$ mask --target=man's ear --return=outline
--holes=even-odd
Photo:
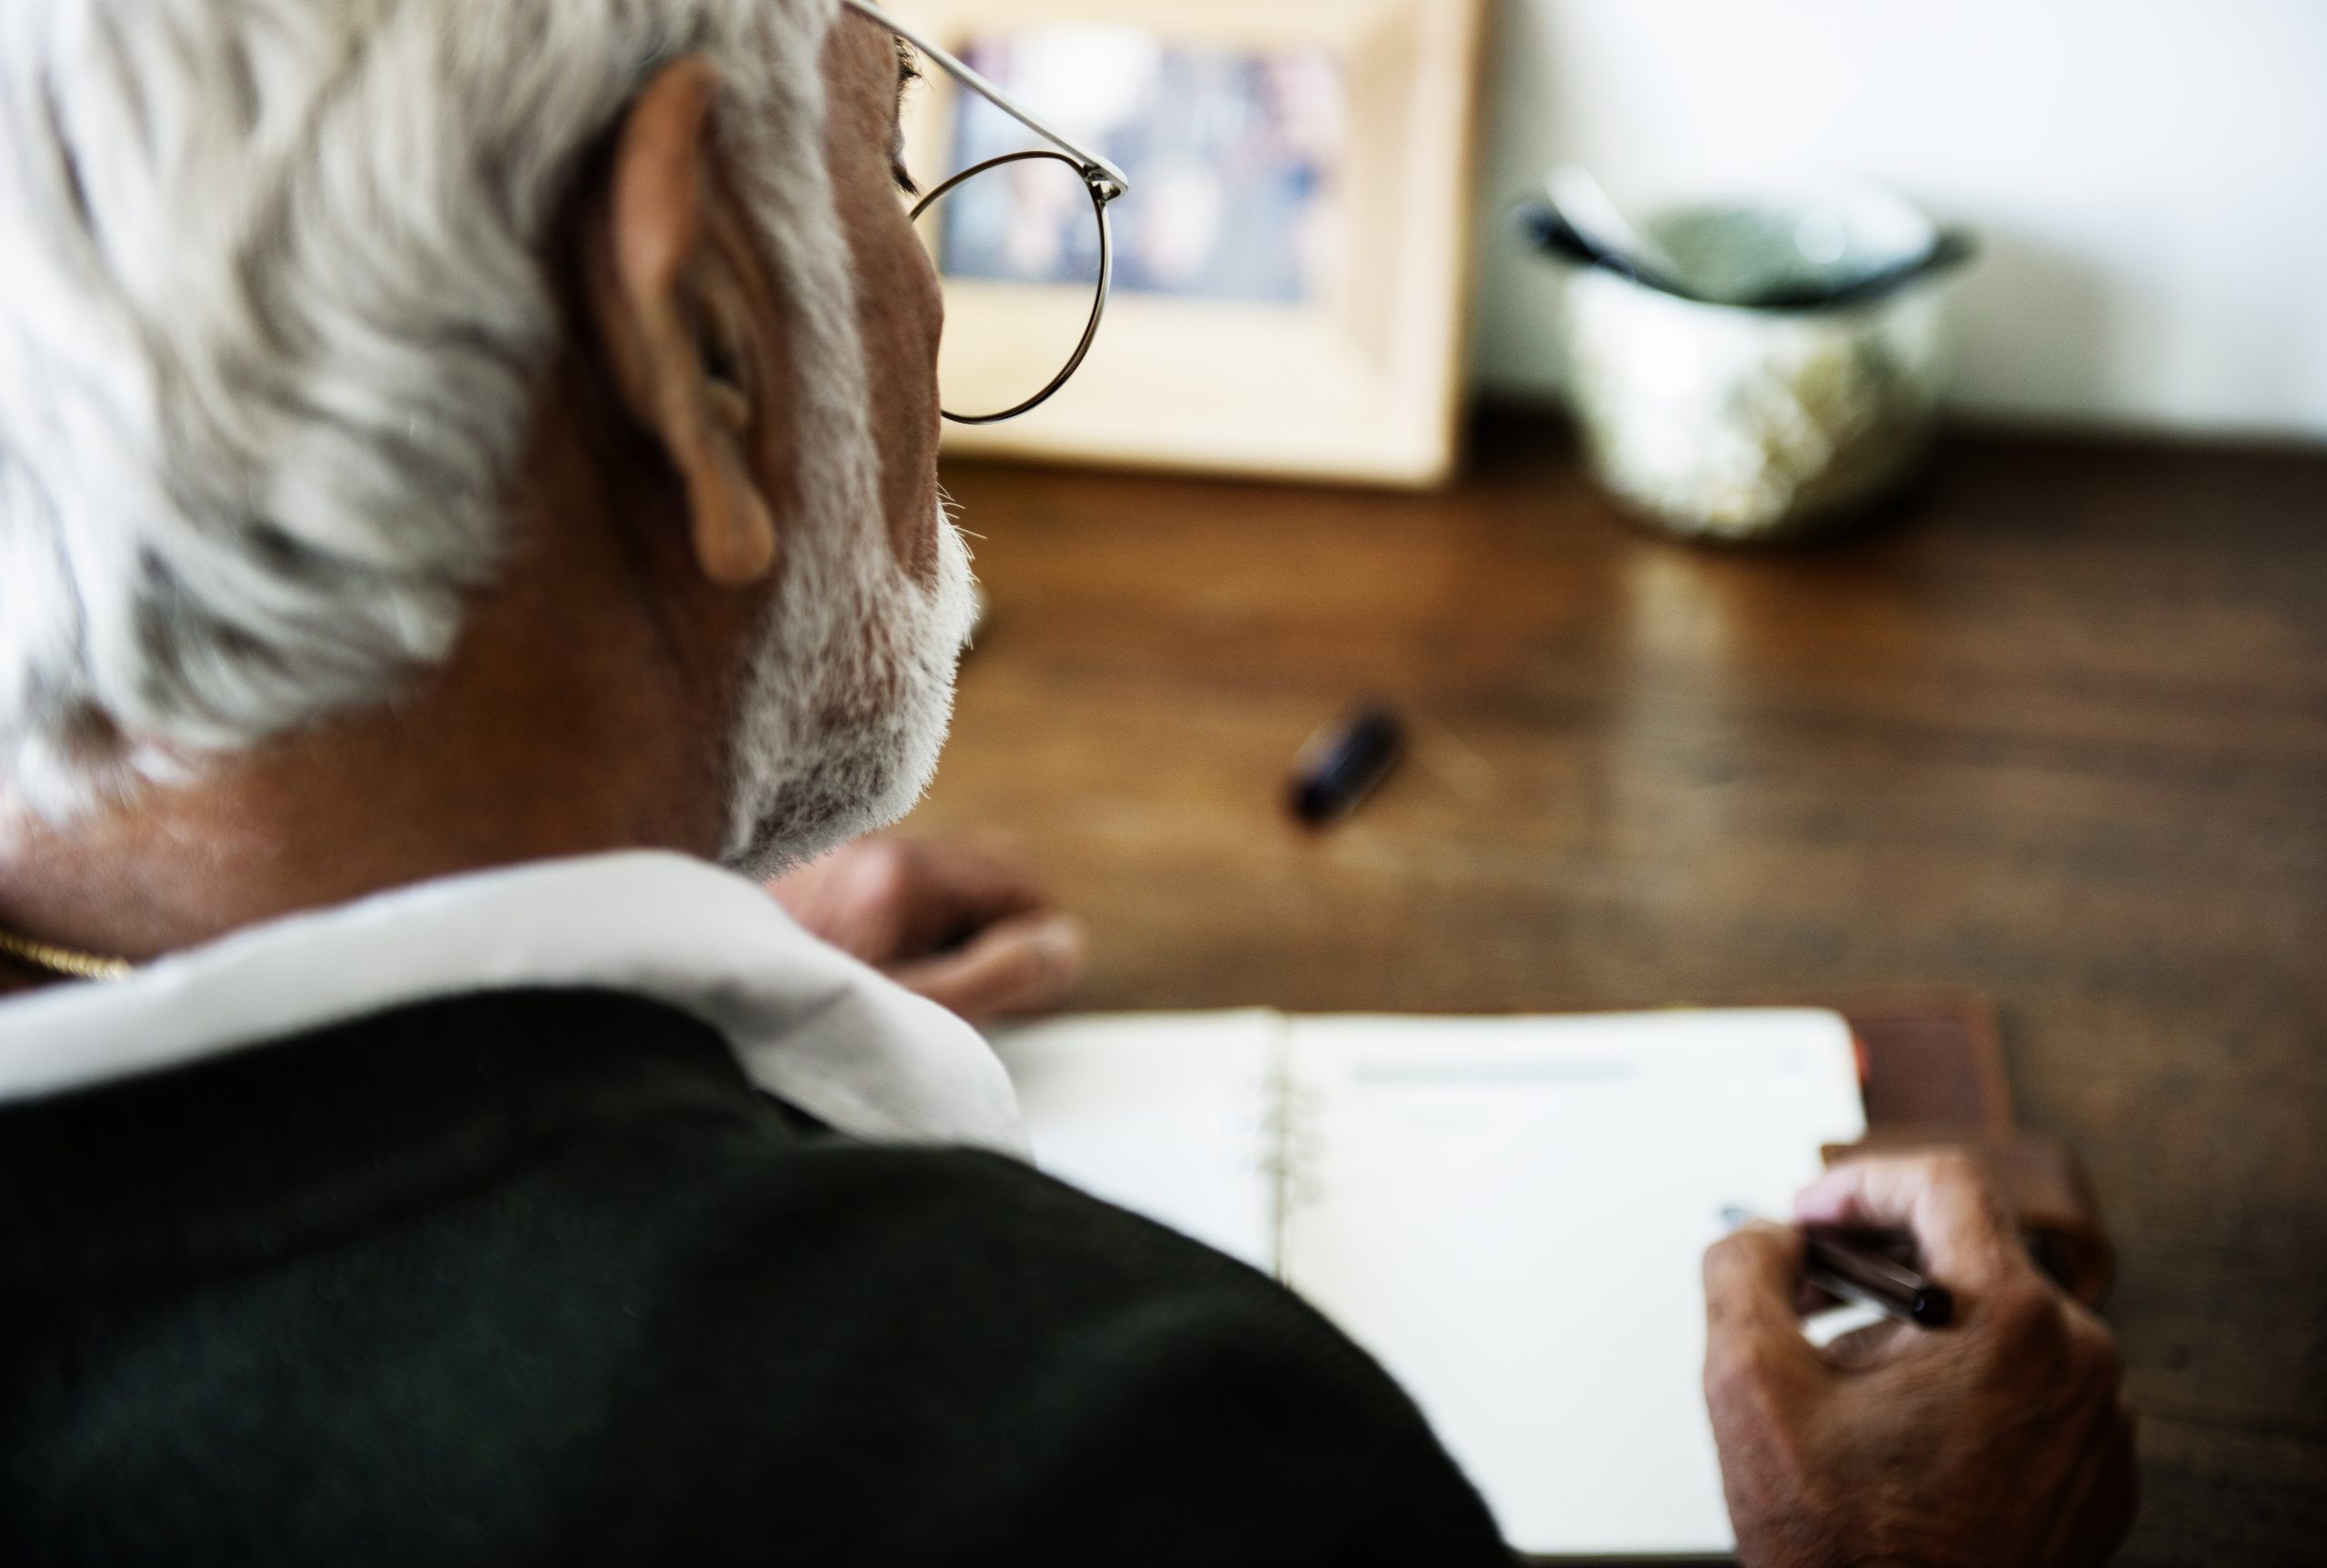
[[[712,109],[719,83],[711,64],[692,56],[664,66],[636,97],[616,134],[582,234],[587,302],[616,394],[630,417],[662,447],[685,490],[693,555],[706,578],[724,586],[760,582],[774,570],[779,548],[775,514],[753,459],[752,442],[764,422],[784,412],[767,404],[784,391],[773,370],[789,361],[771,341],[777,314],[751,294],[757,273],[742,251],[744,230],[728,204],[713,160]]]

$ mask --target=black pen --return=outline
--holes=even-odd
[[[1811,1284],[1837,1298],[1874,1307],[1890,1316],[1930,1330],[1944,1327],[1952,1320],[1952,1293],[1903,1264],[1831,1233],[1813,1231],[1804,1233],[1804,1276]],[[1723,1211],[1723,1218],[1734,1230],[1755,1217],[1739,1208]]]

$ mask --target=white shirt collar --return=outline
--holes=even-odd
[[[153,965],[122,984],[58,987],[0,1004],[0,1104],[47,1097],[181,1066],[424,1000],[491,990],[544,987],[609,988],[664,1002],[722,1033],[751,1082],[844,1133],[870,1140],[971,1144],[1024,1154],[1024,1136],[1008,1077],[984,1041],[963,1021],[805,933],[758,886],[677,854],[631,853],[524,866],[429,883],[261,926]]]

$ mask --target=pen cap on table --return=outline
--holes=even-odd
[[[1394,712],[1379,704],[1368,704],[1343,721],[1318,732],[1303,748],[1295,764],[1287,795],[1288,807],[1296,820],[1311,827],[1323,827],[1349,816],[1383,781],[1404,754],[1406,727]]]
[[[1902,487],[1927,454],[1945,380],[1942,315],[1946,279],[1971,250],[1966,237],[1942,231],[1903,198],[1863,185],[1830,183],[1648,208],[1639,225],[1680,269],[1666,288],[1606,264],[1577,266],[1570,281],[1563,333],[1568,390],[1595,476],[1625,510],[1682,537],[1743,543],[1794,537],[1843,523]]]

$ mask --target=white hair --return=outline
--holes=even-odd
[[[51,819],[343,709],[380,701],[451,650],[469,593],[491,580],[504,548],[506,492],[561,325],[540,249],[582,163],[661,62],[699,52],[722,71],[721,124],[785,300],[797,348],[802,501],[810,514],[872,529],[882,515],[853,280],[825,163],[822,47],[834,0],[0,0],[0,794]],[[798,727],[767,717],[765,692],[739,785],[734,852],[782,853],[764,824],[834,770],[797,753]],[[799,673],[812,632],[838,647],[833,610],[821,626],[771,632],[760,684]],[[796,572],[787,554],[788,605],[850,574],[831,563]],[[898,672],[930,654],[891,646],[886,682],[925,712],[936,698]],[[929,636],[958,620],[958,604],[935,612]]]

